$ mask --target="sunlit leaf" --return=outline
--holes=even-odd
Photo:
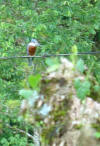
[[[100,137],[100,132],[96,132],[94,135],[95,137],[99,139]]]
[[[28,81],[31,87],[36,89],[37,87],[38,89],[41,78],[41,75],[39,74],[35,75],[36,76],[31,75],[29,76]]]

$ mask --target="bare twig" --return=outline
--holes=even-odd
[[[24,134],[33,140],[34,143],[34,136],[33,136],[29,133],[21,129],[13,127],[8,124],[5,125],[9,128],[17,131]]]
[[[7,127],[14,130],[26,135],[27,137],[31,138],[33,142],[35,145],[36,146],[40,146],[41,145],[40,142],[40,135],[37,128],[34,129],[34,135],[32,135],[29,133],[21,129],[14,127],[13,127],[8,124],[6,124]]]
[[[95,55],[100,54],[100,51],[96,51],[98,52],[79,52],[75,54],[74,53],[62,54],[52,54],[39,56],[18,56],[4,57],[0,57],[0,60],[6,60],[11,59],[24,58],[41,58],[54,57],[66,56],[75,55]]]

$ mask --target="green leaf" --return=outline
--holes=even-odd
[[[81,98],[79,99],[84,100],[85,99],[88,94],[89,96],[90,90],[90,86],[91,86],[90,82],[86,80],[87,81],[80,81],[77,79],[76,81],[75,79],[74,85],[76,89],[76,91],[78,98]]]
[[[45,61],[48,66],[50,66],[54,65],[54,63],[52,59],[48,58],[45,60]]]
[[[61,42],[62,40],[60,35],[56,35],[54,39],[54,42],[57,43]]]
[[[72,48],[72,52],[73,54],[77,54],[78,50],[77,46],[75,45],[73,45]]]
[[[45,62],[46,62],[46,64],[50,67],[46,70],[49,72],[51,72],[57,70],[59,67],[59,61],[56,57],[55,59],[47,58]]]
[[[81,83],[80,79],[76,78],[74,81],[74,85],[76,89],[80,88]]]
[[[77,60],[77,55],[78,49],[76,45],[73,45],[72,48],[72,53],[73,53],[70,57],[72,61],[73,65],[75,65]]]
[[[99,85],[95,85],[94,88],[95,91],[98,92],[100,91],[100,86]]]
[[[100,137],[100,132],[96,132],[94,135],[95,137],[99,139]]]
[[[41,79],[41,75],[39,74],[36,75],[32,76],[34,75],[30,75],[28,79],[29,84],[32,88],[36,89],[40,86],[39,85]]]
[[[53,65],[46,70],[49,72],[51,72],[57,70],[59,68],[59,64],[55,64]]]
[[[19,95],[23,96],[24,98],[28,98],[32,96],[33,94],[33,92],[34,91],[30,90],[23,89],[19,91]]]
[[[79,60],[78,61],[76,65],[77,70],[81,72],[82,73],[83,73],[85,68],[84,63],[85,62],[81,59]]]
[[[59,64],[59,60],[57,58],[51,59],[52,58],[47,58],[45,61],[48,66],[52,66],[56,64]]]

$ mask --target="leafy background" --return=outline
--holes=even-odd
[[[100,50],[100,1],[99,0],[83,0],[82,2],[81,0],[68,0],[67,2],[66,0],[61,0],[60,2],[59,0],[55,0],[54,2],[53,0],[45,0],[42,1],[41,0],[30,0],[29,2],[28,0],[11,0],[10,2],[9,0],[0,0],[0,57],[23,56],[26,55],[26,48],[29,41],[31,40],[31,38],[36,38],[42,46],[38,48],[36,54],[43,55],[43,54],[59,54],[62,53],[69,53],[73,51],[72,49],[75,44],[78,52],[99,51]],[[49,60],[49,61],[45,59],[36,59],[34,61],[37,67],[35,73],[38,73],[38,75],[33,77],[29,75],[33,72],[30,70],[30,68],[27,66],[27,59],[0,60],[0,100],[2,100],[4,105],[5,103],[7,104],[7,106],[11,106],[13,104],[16,107],[16,100],[23,99],[23,97],[19,95],[19,90],[21,90],[22,88],[30,88],[36,87],[36,90],[37,90],[38,82],[41,78],[41,73],[39,73],[44,71],[49,63],[51,63],[51,65],[55,63]],[[81,61],[77,64],[78,68],[80,68],[80,71],[84,72],[82,70],[84,69],[79,67],[82,67],[83,61],[88,66],[88,76],[92,72],[93,75],[96,80],[97,83],[97,86],[95,88],[98,91],[100,86],[100,58],[98,54],[97,56],[90,56],[90,55],[78,57],[81,58]],[[0,136],[0,140],[2,145],[8,145],[10,142],[12,145],[16,145],[13,143],[12,130],[6,130],[4,131],[5,135],[7,135],[6,137],[4,135],[3,136]],[[8,122],[13,118],[9,116],[3,115],[3,117],[1,119],[3,119],[4,122]],[[15,120],[15,125],[19,123],[20,124],[21,121],[19,122],[16,116],[18,111],[15,111],[15,115],[13,113],[13,116],[15,116],[12,121]],[[20,134],[15,136],[15,139],[19,139],[16,142],[20,141],[20,142],[23,141],[24,145],[26,140],[22,139],[19,139]],[[34,81],[35,82],[35,85],[32,84],[33,80],[35,80],[35,78],[38,80],[37,82]],[[10,104],[5,102],[7,102],[7,100],[11,100]],[[2,137],[4,136],[5,139],[2,139]],[[17,145],[22,145],[18,143]],[[12,101],[15,100],[15,103]],[[2,124],[1,124],[1,127],[2,127]],[[5,111],[5,109],[3,111]]]

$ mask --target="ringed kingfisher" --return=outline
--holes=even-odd
[[[27,49],[27,55],[32,56],[35,54],[36,50],[37,47],[40,46],[40,45],[36,39],[32,39],[30,43],[28,44]],[[32,62],[33,58],[28,58],[29,64],[29,66],[32,66]]]

